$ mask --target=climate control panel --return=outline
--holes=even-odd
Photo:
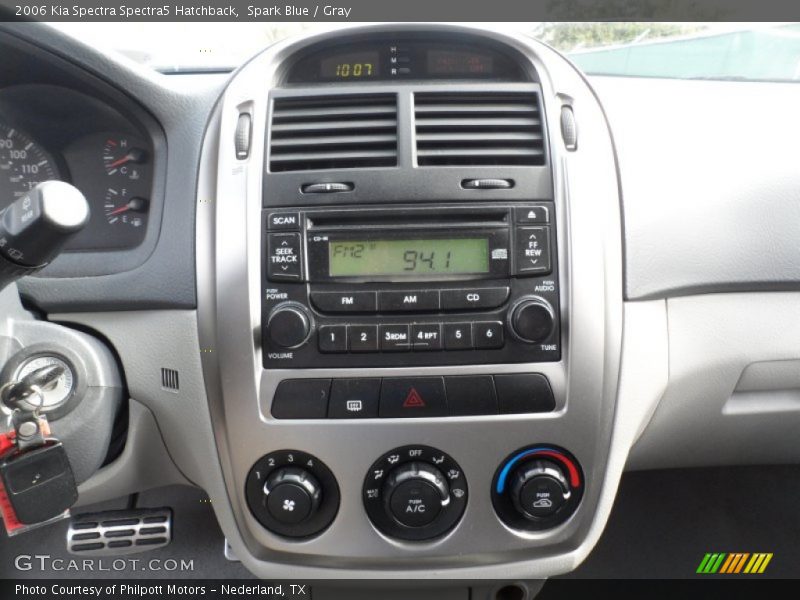
[[[389,450],[372,463],[365,475],[361,495],[365,516],[380,534],[392,539],[414,542],[430,541],[445,535],[457,526],[464,516],[469,499],[468,475],[454,457],[436,448],[424,445],[408,445]],[[246,498],[252,514],[267,530],[289,539],[305,539],[320,534],[332,524],[338,512],[340,500],[339,488],[333,473],[318,458],[297,450],[279,450],[262,457],[250,470],[246,484]],[[501,462],[494,476],[490,492],[495,515],[510,529],[520,531],[538,531],[551,529],[565,522],[577,510],[584,493],[585,484],[582,470],[576,458],[563,448],[551,445],[534,445],[516,451]]]

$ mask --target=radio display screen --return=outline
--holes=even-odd
[[[329,244],[329,273],[331,277],[448,275],[453,274],[477,274],[488,273],[490,269],[489,239],[485,237],[438,239],[331,240]]]

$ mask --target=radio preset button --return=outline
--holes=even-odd
[[[549,223],[549,211],[548,207],[542,206],[532,206],[530,207],[517,207],[515,210],[517,224],[528,224]]]
[[[367,291],[355,292],[311,292],[310,297],[312,302],[316,308],[323,312],[329,312],[333,313],[344,312],[374,312],[376,309],[376,292]]]
[[[426,311],[438,311],[439,307],[439,290],[433,290],[423,291],[415,290],[409,291],[382,291],[378,293],[378,311],[383,312]]]
[[[441,324],[437,323],[430,323],[428,324],[414,324],[411,328],[411,337],[414,351],[433,351],[442,349],[441,328]]]
[[[318,345],[321,352],[326,353],[343,353],[347,351],[347,330],[346,325],[326,325],[319,328],[318,336]]]
[[[268,238],[267,271],[268,278],[272,280],[300,280],[302,275],[301,242],[301,237],[299,233],[269,233]]]
[[[267,230],[296,230],[300,229],[300,216],[299,212],[275,212],[273,213],[269,213],[267,219]]]
[[[504,331],[502,322],[480,322],[473,325],[473,334],[475,347],[479,349],[493,349],[502,348],[504,344]]]
[[[444,348],[447,350],[468,350],[474,348],[472,337],[472,323],[448,323],[444,325]]]
[[[521,227],[516,229],[516,238],[517,254],[516,258],[518,274],[545,274],[551,271],[549,227]]]
[[[510,287],[501,287],[441,290],[441,306],[443,310],[462,310],[494,308],[501,306],[508,298],[510,291]]]
[[[348,338],[351,352],[378,352],[378,329],[377,325],[348,325]]]
[[[409,338],[409,325],[380,325],[379,331],[380,333],[380,346],[382,351],[407,351],[411,350],[411,344]]]

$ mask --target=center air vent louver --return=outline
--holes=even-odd
[[[397,100],[394,94],[355,95],[279,98],[274,101],[271,129],[270,154],[270,168],[272,172],[395,166],[397,162]]]
[[[417,93],[415,97],[417,164],[421,166],[438,165],[467,165],[490,166],[545,165],[545,154],[539,95],[535,92],[467,92],[463,93]]]

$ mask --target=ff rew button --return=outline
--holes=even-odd
[[[516,229],[516,261],[518,274],[545,274],[551,271],[549,227],[521,227]]]
[[[300,280],[302,272],[301,247],[301,237],[299,233],[269,233],[268,238],[267,269],[267,277],[271,280]]]
[[[447,407],[443,377],[425,377],[421,378],[384,378],[381,388],[379,417],[388,418],[405,418],[438,417],[447,415]]]

